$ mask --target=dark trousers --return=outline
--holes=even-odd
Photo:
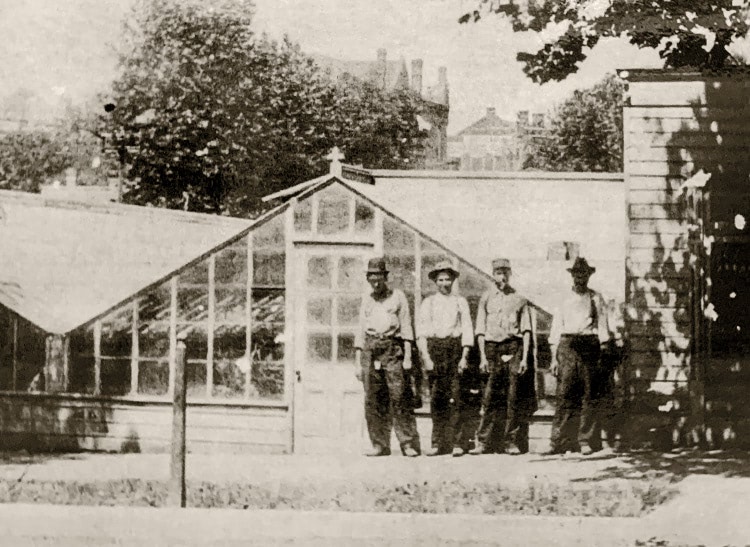
[[[556,397],[556,410],[553,422],[551,445],[554,450],[578,450],[581,444],[586,444],[595,451],[601,449],[601,422],[603,406],[607,404],[608,384],[608,372],[601,363],[599,341],[596,336],[581,336],[563,335],[557,349],[557,357],[559,369]]]
[[[403,367],[404,351],[402,341],[394,339],[379,339],[368,336],[365,341],[362,356],[363,375],[365,391],[365,415],[370,439],[373,447],[390,450],[391,429],[395,430],[396,435],[403,452],[408,446],[420,452],[420,445],[413,408],[406,393],[408,387]],[[375,366],[376,361],[380,363],[379,371]]]
[[[489,377],[486,384],[482,403],[483,412],[477,433],[477,440],[491,450],[503,450],[507,442],[513,442],[521,452],[528,452],[528,442],[529,421],[535,409],[536,402],[533,385],[533,370],[528,370],[521,376],[518,372],[523,353],[522,340],[514,339],[500,343],[486,342],[485,347],[489,368]]]
[[[431,338],[426,341],[430,357],[434,364],[434,369],[430,375],[430,384],[432,427],[432,446],[442,452],[448,452],[454,447],[462,446],[460,422],[461,413],[463,409],[462,398],[458,365],[463,351],[460,338]]]

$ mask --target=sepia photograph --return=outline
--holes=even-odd
[[[744,547],[750,538],[750,307],[750,0],[0,0],[0,547],[271,546],[362,547]]]

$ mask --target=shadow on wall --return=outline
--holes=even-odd
[[[731,283],[737,283],[737,264],[721,264],[712,250],[740,205],[738,192],[750,172],[746,127],[750,126],[750,109],[737,110],[737,105],[747,105],[746,77],[707,81],[705,88],[705,103],[697,100],[691,104],[692,118],[681,116],[678,108],[664,108],[658,117],[646,118],[650,148],[645,149],[645,160],[667,161],[668,169],[664,184],[656,199],[647,204],[631,204],[630,220],[651,227],[631,236],[631,241],[639,241],[638,249],[631,249],[631,261],[627,265],[630,322],[634,322],[629,339],[630,366],[628,388],[634,438],[650,437],[651,444],[660,450],[686,444],[728,445],[728,441],[746,445],[750,439],[747,405],[741,403],[750,393],[749,361],[742,359],[743,344],[737,335],[743,320],[739,315],[739,299],[731,306],[712,306],[717,290],[732,293]],[[680,187],[701,170],[712,177],[703,190]],[[651,253],[640,262],[632,257],[639,253]],[[713,337],[713,352],[706,342]]]
[[[52,453],[90,451],[110,451],[141,452],[137,434],[131,431],[127,438],[117,446],[102,442],[107,439],[113,412],[107,403],[99,402],[87,402],[85,406],[68,406],[72,402],[55,399],[41,395],[19,395],[3,397],[0,401],[0,449],[7,451],[15,451],[24,450],[30,453]]]

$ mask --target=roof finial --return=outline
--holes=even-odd
[[[326,159],[330,161],[329,174],[331,175],[341,177],[342,175],[342,165],[341,161],[345,159],[345,157],[338,147],[334,146],[326,157]]]

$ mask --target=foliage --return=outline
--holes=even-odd
[[[542,137],[533,139],[529,142],[524,167],[552,171],[620,172],[623,168],[623,132],[622,115],[624,84],[614,75],[609,75],[601,82],[588,89],[578,90],[569,98],[556,108],[552,117],[550,131]]]
[[[675,0],[664,2],[649,0],[612,0],[606,3],[593,0],[479,0],[476,9],[461,16],[460,22],[477,21],[488,14],[497,14],[508,18],[515,32],[557,30],[559,35],[534,53],[520,52],[516,58],[525,65],[524,72],[535,82],[559,81],[576,72],[580,63],[601,38],[625,37],[637,47],[656,49],[667,67],[720,68],[731,58],[727,48],[734,41],[748,33],[748,0]]]
[[[345,152],[348,162],[362,162],[374,167],[404,165],[421,146],[412,98],[403,96],[389,97],[355,81],[345,88],[334,85],[298,47],[286,39],[279,43],[252,33],[250,8],[240,0],[226,0],[223,9],[210,9],[194,3],[166,0],[138,4],[126,27],[127,45],[120,58],[121,72],[113,86],[115,107],[111,122],[119,146],[128,145],[129,176],[133,182],[125,197],[129,202],[243,216],[257,212],[261,196],[318,175],[326,170],[325,156],[335,144]]]
[[[34,192],[38,192],[41,185],[49,179],[58,175],[66,168],[71,166],[72,160],[66,153],[62,142],[46,131],[25,131],[21,130],[0,135],[0,188]]]

